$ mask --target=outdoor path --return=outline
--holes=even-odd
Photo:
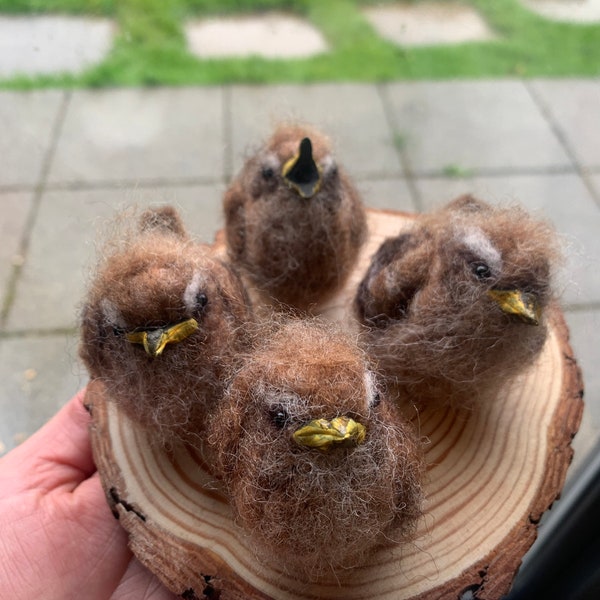
[[[295,117],[315,124],[332,136],[339,158],[358,183],[367,205],[420,212],[469,190],[492,202],[518,201],[541,216],[550,218],[564,237],[568,256],[561,283],[562,297],[576,355],[584,371],[586,390],[585,420],[575,442],[579,462],[600,436],[600,350],[596,333],[600,328],[600,127],[596,112],[600,102],[600,80],[514,80],[405,83],[251,86],[139,90],[0,92],[0,235],[0,291],[2,299],[0,330],[0,452],[7,451],[42,425],[87,379],[77,356],[77,326],[78,312],[99,232],[119,208],[132,204],[176,203],[193,233],[209,242],[222,225],[221,193],[249,150],[268,134],[274,122]]]

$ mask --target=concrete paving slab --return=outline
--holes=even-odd
[[[39,337],[25,337],[0,340],[0,377],[2,384],[0,391],[0,455],[16,446],[32,434],[56,413],[88,380],[87,376],[77,357],[77,339],[75,335],[50,335]]]
[[[8,291],[8,286],[14,267],[22,263],[23,259],[19,252],[25,226],[32,206],[33,195],[30,191],[20,193],[0,193],[0,237],[2,241],[0,245],[0,306],[5,302]]]
[[[14,92],[0,91],[0,157],[0,186],[32,186],[39,182],[44,159],[50,147],[52,131],[64,97],[64,92],[58,91]]]
[[[357,185],[365,205],[370,208],[385,209],[413,212],[417,212],[417,206],[411,194],[409,185],[405,179],[397,178],[391,179],[367,180],[358,181]]]
[[[589,181],[594,191],[597,202],[600,207],[600,173],[594,173],[589,176]]]
[[[182,178],[199,178],[220,179],[223,175],[223,107],[222,90],[218,88],[164,88],[155,90],[129,89],[73,92],[49,175],[49,182],[83,182],[90,183],[152,181]]]
[[[225,189],[225,184],[208,184],[182,187],[175,186],[161,189],[152,189],[138,190],[133,193],[128,193],[128,202],[137,201],[144,206],[170,204],[176,207],[180,213],[188,231],[196,240],[207,243],[212,243],[217,232],[224,227],[224,221],[222,207],[222,199]]]
[[[548,112],[552,120],[565,138],[581,166],[588,168],[600,168],[600,81],[596,79],[571,79],[567,80],[534,80],[530,84],[534,93]]]
[[[472,7],[459,3],[425,2],[414,4],[400,2],[392,5],[377,5],[363,9],[363,14],[380,36],[397,45],[406,47],[461,43],[494,39],[495,35],[483,17]]]
[[[112,46],[116,26],[111,20],[102,18],[63,16],[30,16],[0,16],[0,77],[12,77],[18,75],[33,75],[63,73],[79,73],[91,66],[102,61],[108,54]]]
[[[600,439],[600,372],[598,368],[600,361],[600,347],[597,336],[593,333],[600,330],[600,309],[589,309],[575,312],[567,311],[565,317],[569,328],[573,350],[583,374],[584,386],[584,413],[582,426],[574,440],[575,459],[573,467],[570,472],[576,471],[578,467],[589,452]]]
[[[548,19],[556,21],[579,23],[589,23],[600,22],[600,0],[520,0],[523,5],[528,9]]]
[[[582,180],[574,174],[555,174],[542,177],[529,175],[504,177],[466,179],[419,179],[415,182],[424,206],[428,209],[441,204],[463,193],[470,192],[489,202],[503,204],[519,203],[540,218],[549,218],[562,236],[567,261],[561,271],[558,285],[564,305],[583,305],[600,302],[600,211]]]
[[[579,429],[571,444],[574,454],[572,462],[568,469],[564,491],[575,481],[579,473],[589,458],[592,452],[597,452],[600,439],[600,434],[599,430],[594,428],[589,415],[589,409],[586,403],[588,398],[584,398],[584,407],[582,419]]]
[[[579,364],[582,369],[585,387],[585,393],[586,409],[592,425],[595,430],[600,432],[600,372],[598,368],[600,361],[600,347],[597,336],[593,333],[600,330],[600,308],[572,311],[566,311],[565,315],[571,336],[570,341]]]
[[[320,128],[331,137],[336,155],[341,163],[355,178],[370,177],[380,175],[399,176],[403,175],[380,98],[375,86],[358,84],[315,84],[304,86],[233,86],[231,92],[231,114],[232,158],[234,173],[239,170],[245,157],[255,149],[270,133],[278,122],[291,120],[309,123]]]
[[[255,16],[244,16],[212,18],[186,22],[184,29],[189,50],[193,54],[203,59],[254,56],[276,59],[305,58],[325,52],[329,49],[325,37],[310,22],[294,16],[276,13],[266,13]]]
[[[389,84],[385,87],[398,132],[405,140],[405,150],[413,170],[419,174],[441,172],[451,167],[479,172],[545,170],[572,168],[570,160],[523,83],[513,80],[485,81],[444,81]]]
[[[222,187],[211,185],[159,189],[63,191],[48,192],[44,194],[30,244],[29,251],[18,282],[14,302],[8,317],[6,329],[11,332],[75,327],[90,270],[95,263],[97,243],[102,241],[107,233],[107,228],[119,211],[131,206],[144,207],[154,204],[172,203],[179,207],[191,233],[203,241],[212,241],[215,231],[222,226],[221,213]]]

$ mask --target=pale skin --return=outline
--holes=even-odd
[[[90,418],[82,403],[84,392],[80,391],[51,420],[29,439],[0,459],[0,597],[15,600],[42,598],[46,600],[73,600],[83,598],[91,600],[172,600],[176,597],[134,558],[127,545],[127,535],[109,509],[93,460],[88,429]]]

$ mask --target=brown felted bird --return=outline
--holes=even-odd
[[[559,254],[556,234],[548,224],[536,220],[519,207],[502,208],[490,206],[470,196],[463,196],[434,212],[421,216],[410,230],[384,242],[376,253],[356,293],[355,307],[359,320],[365,325],[364,343],[399,401],[407,400],[419,406],[441,404],[469,406],[532,363],[542,349],[547,333],[545,312],[553,297],[551,275]]]
[[[359,195],[349,178],[334,160],[329,140],[321,133],[311,128],[297,125],[281,125],[261,148],[248,159],[224,196],[225,228],[228,253],[234,264],[241,266],[255,286],[276,301],[300,310],[305,310],[329,297],[344,283],[354,264],[366,234],[366,217]]]
[[[139,229],[116,240],[116,247],[102,258],[98,271],[92,281],[82,312],[80,354],[92,378],[103,381],[109,395],[128,416],[152,432],[151,439],[163,444],[177,438],[194,443],[199,440],[208,414],[222,397],[225,377],[245,343],[243,327],[251,318],[248,298],[240,279],[231,268],[214,257],[209,247],[190,240],[176,211],[169,206],[145,212],[140,219]]]
[[[282,324],[274,333],[260,336],[267,341],[254,350],[232,380],[224,401],[215,413],[210,426],[209,443],[215,456],[214,461],[230,497],[235,520],[248,536],[260,559],[303,580],[316,580],[360,564],[378,545],[408,540],[421,513],[421,455],[412,426],[402,421],[395,409],[378,391],[363,354],[349,337],[327,326],[305,319]]]

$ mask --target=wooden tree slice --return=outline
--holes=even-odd
[[[180,445],[168,453],[155,446],[143,431],[119,412],[98,380],[89,385],[86,400],[92,411],[92,440],[95,459],[110,506],[128,532],[133,553],[170,588],[184,598],[312,600],[316,599],[377,600],[464,598],[498,599],[508,591],[522,558],[535,539],[538,520],[560,493],[572,455],[571,441],[579,426],[583,408],[581,376],[568,342],[568,332],[559,309],[552,310],[549,340],[534,367],[499,390],[495,400],[472,412],[439,411],[417,415],[421,434],[427,438],[426,510],[414,542],[403,546],[391,545],[376,552],[367,563],[335,580],[315,584],[298,580],[277,565],[263,565],[255,559],[247,539],[232,522],[230,509],[220,486],[197,451]],[[381,240],[412,224],[410,215],[378,211],[369,211],[370,236],[353,277],[341,293],[318,310],[322,315],[352,327],[351,302],[355,289]]]

